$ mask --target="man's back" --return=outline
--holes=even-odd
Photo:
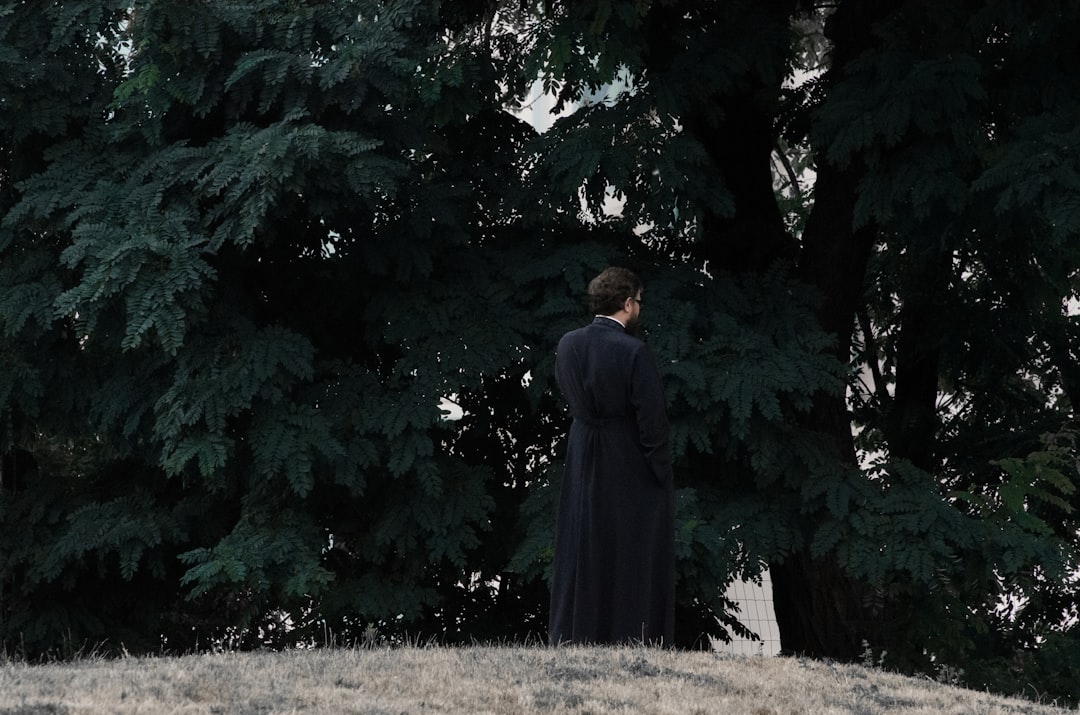
[[[594,323],[565,334],[557,347],[557,378],[571,409],[573,415],[597,418],[630,416],[630,380],[636,352],[645,346],[640,340],[628,335],[617,322],[599,317]]]
[[[648,461],[656,479],[662,483],[671,480],[671,464],[668,446],[668,427],[663,390],[651,351],[641,340],[627,334],[618,322],[598,316],[591,324],[568,333],[560,340],[557,351],[556,376],[573,416],[579,419],[626,419],[636,435],[637,448]]]

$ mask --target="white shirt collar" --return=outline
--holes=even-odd
[[[611,316],[601,315],[597,314],[595,317],[607,319],[617,323],[625,329],[626,325],[621,321]]]

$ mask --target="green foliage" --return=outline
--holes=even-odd
[[[1054,533],[1052,527],[1037,515],[1040,508],[1048,506],[1067,515],[1074,511],[1068,499],[1076,492],[1076,487],[1067,474],[1075,471],[1075,463],[1071,458],[1072,448],[1068,448],[1064,455],[1060,446],[1050,450],[1033,452],[1024,458],[1005,458],[998,463],[1009,478],[999,489],[998,494],[1003,508],[1009,513],[1010,519],[1026,530],[1049,536]]]

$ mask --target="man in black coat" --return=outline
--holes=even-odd
[[[674,515],[673,480],[664,393],[652,353],[643,342],[634,336],[641,308],[641,282],[633,272],[620,268],[608,268],[588,284],[590,306],[596,316],[591,324],[563,335],[556,352],[556,375],[573,417],[568,438],[565,470],[558,510],[552,578],[549,638],[551,643],[641,643],[674,645]]]

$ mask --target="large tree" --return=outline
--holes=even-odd
[[[541,637],[565,416],[552,384],[552,348],[562,331],[581,323],[585,281],[608,262],[632,266],[646,278],[648,334],[665,377],[678,464],[679,642],[697,646],[741,628],[723,587],[770,566],[785,651],[850,659],[885,653],[895,666],[925,670],[963,663],[972,685],[1079,696],[1068,673],[1080,657],[1075,621],[1077,332],[1072,301],[1080,259],[1075,67],[1080,10],[1065,2],[1024,9],[1013,2],[778,3],[724,2],[444,3],[366,0],[315,2],[19,2],[0,12],[0,426],[0,639],[34,657],[107,639],[131,650],[188,649],[225,639],[244,646],[420,634],[446,640]],[[542,91],[568,111],[542,134],[510,111]]]
[[[702,454],[686,452],[682,472],[700,495],[718,493],[717,480],[744,481],[724,497],[735,503],[743,548],[771,563],[784,650],[846,658],[886,649],[896,663],[921,667],[989,652],[1036,670],[1042,665],[1027,649],[1043,638],[1075,663],[1073,588],[1075,570],[1073,404],[1069,397],[1075,341],[1076,214],[1075,89],[1066,37],[1080,21],[1075,9],[1061,5],[1023,11],[1008,3],[840,3],[824,12],[798,3],[667,4],[583,4],[549,13],[531,71],[552,72],[567,100],[621,72],[632,77],[635,90],[605,106],[590,107],[557,124],[545,145],[564,191],[581,184],[594,207],[612,190],[626,198],[624,231],[650,225],[642,240],[722,278],[785,275],[781,297],[813,294],[814,325],[833,338],[825,352],[846,368],[845,390],[808,376],[786,383],[813,390],[810,398],[754,402],[753,391],[783,376],[778,363],[738,364],[705,374],[728,390],[746,389],[719,435],[711,435]],[[769,162],[778,153],[789,166],[810,155],[814,172],[813,194],[792,217]],[[740,415],[782,415],[782,441],[759,422],[740,432]],[[799,31],[822,26],[829,51],[818,67],[819,37],[797,42]],[[553,48],[582,47],[574,66]],[[749,518],[764,518],[765,528],[747,529]],[[787,335],[765,352],[792,346]],[[700,416],[708,401],[687,408]]]

